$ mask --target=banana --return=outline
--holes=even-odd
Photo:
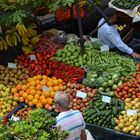
[[[15,32],[16,30],[20,36],[25,35],[26,32],[27,34],[27,30],[25,26],[23,25],[25,24],[19,23],[18,23],[15,28]]]
[[[5,39],[8,46],[12,46],[11,43],[10,34],[6,34],[6,35]]]
[[[22,36],[22,42],[24,46],[28,45],[29,41],[29,40],[26,36]]]
[[[39,37],[34,37],[29,41],[33,44],[37,43],[40,39]]]
[[[3,44],[1,40],[0,41],[0,51],[3,51]]]
[[[1,41],[3,44],[3,49],[6,50],[8,49],[8,47],[6,42],[3,38]]]
[[[21,43],[21,39],[17,32],[14,33],[16,37],[18,42]]]

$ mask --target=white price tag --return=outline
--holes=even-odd
[[[106,96],[102,96],[102,101],[106,103],[110,103],[111,101],[111,97]]]
[[[8,63],[8,68],[13,68],[13,69],[17,68],[17,65],[14,63]]]
[[[32,60],[36,60],[36,56],[34,55],[30,55],[30,59]]]
[[[50,90],[47,86],[43,85],[45,86],[42,86],[42,91],[46,92],[44,91],[50,91]]]
[[[109,51],[109,49],[108,45],[104,45],[100,47],[100,48],[102,52],[107,51]]]
[[[87,93],[79,91],[77,91],[76,96],[84,99],[85,98],[87,97]]]
[[[128,116],[135,115],[137,114],[137,110],[127,110],[127,114]]]
[[[17,121],[21,119],[18,117],[13,116],[12,115],[11,120]]]

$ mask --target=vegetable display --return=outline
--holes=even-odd
[[[139,126],[138,122],[140,119],[140,99],[136,98],[135,99],[129,98],[127,98],[124,100],[125,104],[125,110],[121,112],[119,116],[116,118],[115,123],[116,123],[115,130],[120,131],[124,133],[130,134],[133,135],[140,136],[139,130]]]
[[[137,6],[140,4],[140,0],[114,0],[112,3],[113,5],[119,8],[127,10],[132,10]]]
[[[70,109],[78,110],[83,111],[86,109],[90,102],[91,101],[92,101],[96,94],[96,93],[95,89],[94,89],[87,87],[86,87],[81,84],[72,83],[68,82],[64,87],[63,85],[63,90],[67,93],[69,94],[71,101]],[[81,91],[83,95],[84,93],[84,97],[82,97],[76,94],[78,94],[79,91],[81,94]]]
[[[100,74],[101,73],[105,71],[109,73],[113,73],[112,72],[116,73],[120,73],[120,75],[126,77],[134,72],[136,67],[134,61],[126,57],[120,55],[113,52],[102,52],[98,50],[96,50],[91,42],[87,42],[85,45],[85,52],[82,56],[81,53],[80,54],[81,50],[77,45],[71,44],[66,45],[64,49],[59,50],[56,54],[56,56],[52,57],[51,60],[57,60],[61,62],[64,62],[69,65],[74,65],[80,67],[87,67]]]
[[[89,108],[85,111],[83,112],[84,120],[88,123],[94,123],[94,124],[109,128],[114,128],[115,124],[114,116],[115,118],[119,113],[121,111],[124,109],[124,103],[121,101],[114,98],[111,98],[111,102],[109,103],[103,102],[102,100],[102,96],[96,96],[90,104]]]
[[[116,89],[115,94],[117,98],[124,100],[127,98],[133,98],[131,99],[139,98],[140,100],[140,75],[139,73],[137,74],[133,74],[133,78],[129,81],[126,82],[122,84]]]
[[[59,127],[56,127],[55,118],[51,117],[51,116],[46,110],[36,109],[37,110],[30,111],[26,120],[22,120],[15,122],[12,124],[6,127],[2,127],[4,126],[0,125],[0,139],[3,140],[9,139],[16,140],[18,139],[23,140],[43,140],[62,140],[66,139],[69,135],[70,134],[66,131],[61,131]]]
[[[49,76],[54,76],[60,79],[63,79],[64,82],[74,82],[76,83],[83,79],[83,76],[84,78],[86,72],[85,71],[84,69],[77,67],[64,64],[66,63],[61,63],[57,61],[50,61],[49,60],[48,65],[46,72],[46,75]]]

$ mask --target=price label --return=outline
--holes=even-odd
[[[50,91],[50,89],[46,86],[42,86],[42,91],[46,92],[44,91]]]
[[[13,69],[17,68],[16,64],[14,63],[8,63],[8,68],[13,68]]]
[[[135,115],[137,114],[137,110],[127,110],[127,114],[128,116]]]
[[[15,121],[17,121],[21,119],[18,117],[12,116],[11,119]]]
[[[138,87],[139,89],[140,92],[140,86]]]
[[[111,101],[111,97],[106,96],[102,96],[102,101],[106,103],[110,103]]]
[[[102,52],[107,51],[109,51],[109,49],[108,45],[104,45],[100,47],[100,48]]]
[[[79,91],[77,91],[76,96],[84,99],[85,98],[87,97],[87,93]]]
[[[30,55],[30,60],[36,60],[36,56],[34,55]]]

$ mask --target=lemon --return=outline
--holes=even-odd
[[[135,127],[132,125],[131,124],[128,128],[129,132],[130,131],[134,130]]]
[[[136,135],[135,129],[134,131],[133,129],[130,133],[130,134],[135,135]]]
[[[128,128],[126,127],[125,126],[122,130],[122,132],[127,133],[129,132]]]
[[[119,123],[118,126],[120,129],[124,127],[124,123]]]
[[[125,123],[125,126],[128,127],[132,124],[128,121],[128,122]]]

